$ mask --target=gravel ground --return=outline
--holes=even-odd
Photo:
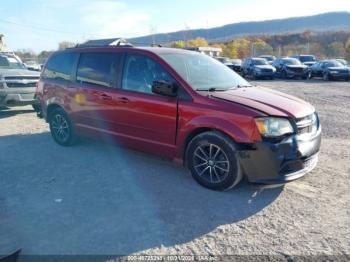
[[[323,139],[319,164],[315,170],[302,179],[281,187],[270,188],[260,187],[243,182],[238,188],[227,192],[212,192],[197,185],[185,169],[174,164],[151,156],[92,141],[84,141],[75,147],[64,148],[52,142],[46,122],[37,118],[29,106],[0,110],[0,253],[15,247],[21,247],[24,254],[114,254],[123,255],[138,254],[161,255],[266,255],[276,259],[302,255],[306,256],[329,255],[335,256],[350,255],[350,92],[350,82],[326,82],[316,81],[262,81],[254,83],[301,97],[314,105],[319,113],[323,127]]]

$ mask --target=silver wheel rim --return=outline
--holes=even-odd
[[[230,166],[229,160],[225,152],[218,146],[214,144],[207,144],[198,146],[194,152],[193,159],[193,166],[198,176],[207,181],[208,182],[216,184],[221,182],[225,180],[229,174]]]
[[[67,121],[62,115],[58,114],[54,116],[52,122],[52,131],[53,131],[56,138],[61,142],[65,142],[69,137],[69,126]]]

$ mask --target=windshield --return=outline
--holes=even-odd
[[[344,66],[341,62],[337,61],[330,61],[326,64],[328,68],[329,67],[344,67]]]
[[[253,59],[252,62],[254,65],[268,65],[268,63],[266,59]]]
[[[284,63],[284,64],[289,65],[301,65],[301,62],[299,60],[295,59],[283,59]]]
[[[14,57],[10,56],[6,56],[2,55],[0,57],[0,69],[25,69],[24,65],[20,62]]]
[[[263,58],[267,60],[268,61],[274,61],[274,58],[271,56],[261,56],[261,58]]]
[[[161,57],[176,70],[179,75],[195,90],[208,90],[212,89],[221,90],[227,90],[233,88],[247,86],[251,86],[248,82],[225,65],[214,59],[206,55],[193,53],[195,54],[162,54]]]
[[[299,59],[301,62],[315,62],[316,60],[314,56],[300,56]]]

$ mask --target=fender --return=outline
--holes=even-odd
[[[234,123],[223,117],[209,116],[199,116],[186,123],[186,125],[181,127],[178,133],[177,141],[177,146],[175,160],[177,162],[182,162],[186,148],[187,138],[197,130],[204,129],[211,129],[220,131],[226,134],[233,140],[238,143],[253,143],[259,141],[261,141],[261,137],[256,127],[255,120],[251,117],[245,117],[235,118],[234,116],[232,117],[236,119]]]

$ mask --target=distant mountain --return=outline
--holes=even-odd
[[[199,37],[205,38],[210,42],[230,40],[241,36],[267,34],[293,33],[302,32],[306,30],[317,31],[324,31],[345,30],[350,31],[350,12],[332,12],[312,16],[298,17],[270,20],[255,22],[244,22],[225,25],[224,26],[207,29],[198,29],[151,35],[129,39],[130,42],[136,44],[148,44],[154,41],[158,44],[163,44],[178,40],[183,40],[186,35],[187,39]]]

